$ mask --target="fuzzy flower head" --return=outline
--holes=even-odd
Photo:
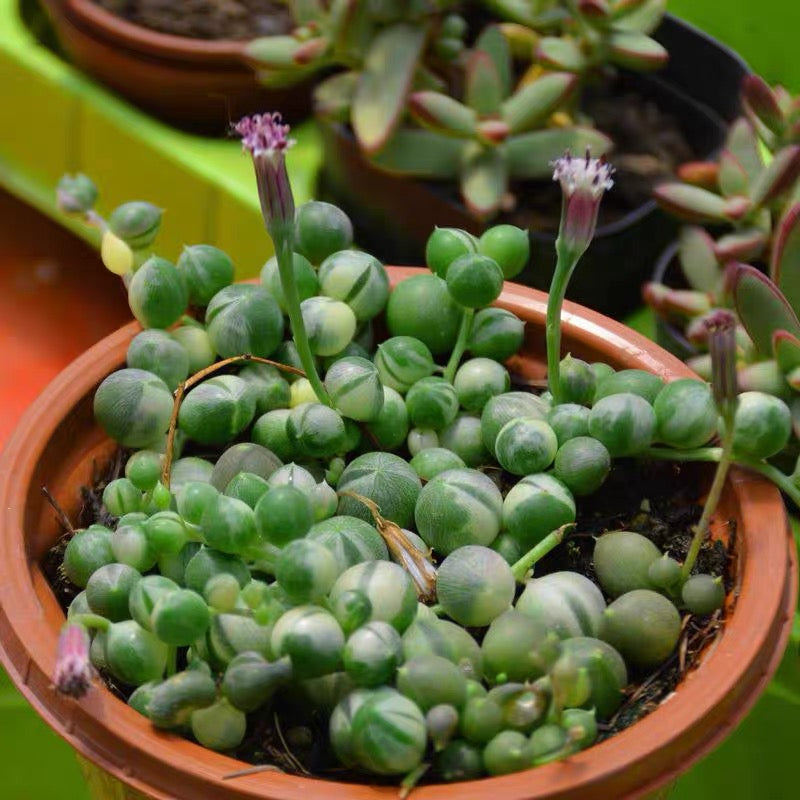
[[[242,118],[233,128],[241,138],[243,149],[252,155],[255,170],[258,192],[265,224],[273,239],[286,237],[293,230],[295,207],[285,161],[285,153],[295,142],[289,138],[290,126],[283,124],[280,113],[272,112]]]
[[[727,422],[731,422],[735,413],[738,394],[736,363],[737,352],[736,333],[736,319],[729,310],[719,309],[705,317],[704,323],[708,336],[708,342],[712,365],[712,389],[719,412]]]
[[[58,692],[76,698],[81,698],[87,693],[91,685],[92,669],[89,657],[90,640],[86,629],[81,625],[67,623],[62,629],[58,639],[56,663],[53,679],[53,683]]]
[[[574,158],[568,150],[565,155],[553,162],[553,179],[561,184],[563,201],[559,237],[560,245],[577,259],[586,250],[594,235],[600,203],[605,192],[613,186],[613,167],[607,163],[604,156],[592,158],[588,147],[584,158]]]

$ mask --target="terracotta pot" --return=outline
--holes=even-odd
[[[102,341],[67,368],[28,411],[4,453],[0,470],[0,657],[13,680],[44,719],[80,753],[107,774],[92,773],[100,796],[123,798],[253,800],[394,800],[397,789],[319,781],[270,772],[224,781],[225,775],[242,768],[241,762],[206,750],[180,737],[157,732],[145,719],[104,689],[96,686],[80,704],[57,695],[50,684],[58,632],[64,617],[39,567],[39,560],[61,532],[39,490],[45,484],[70,515],[79,507],[79,487],[90,482],[93,464],[107,458],[116,448],[92,420],[92,396],[97,385],[108,373],[124,364],[127,344],[139,328],[132,323]],[[719,520],[736,520],[736,588],[729,600],[729,615],[721,633],[699,664],[662,706],[627,730],[567,760],[509,776],[415,790],[416,800],[612,800],[634,800],[662,788],[718,743],[742,719],[776,669],[787,640],[796,599],[796,567],[784,507],[779,493],[762,478],[734,470],[725,490]],[[568,302],[564,315],[564,346],[577,356],[604,360],[618,368],[642,367],[669,379],[692,375],[682,363],[628,328]],[[544,373],[542,353],[546,298],[542,293],[510,284],[498,302],[528,321],[525,353],[514,366],[534,378]],[[390,268],[392,284],[419,272],[410,268]]]
[[[437,225],[462,228],[480,236],[488,224],[473,216],[455,196],[457,186],[393,175],[378,170],[362,154],[354,138],[346,126],[320,121],[325,156],[322,165],[320,192],[323,198],[342,206],[353,219],[358,243],[386,263],[420,263],[433,219]],[[667,15],[655,35],[673,55],[664,69],[652,74],[620,72],[620,92],[635,92],[674,118],[699,159],[710,158],[724,142],[726,124],[740,114],[739,93],[742,77],[750,70],[737,54],[686,23]],[[612,222],[600,226],[570,286],[570,298],[620,319],[640,305],[639,286],[647,278],[660,251],[676,236],[678,223],[659,209],[651,199]],[[548,288],[555,264],[554,232],[530,231],[531,256],[529,265],[516,280],[541,289]],[[504,222],[502,215],[489,224]]]
[[[306,83],[284,89],[269,89],[260,85],[244,54],[245,41],[195,39],[162,33],[131,23],[88,0],[43,0],[53,22],[59,41],[76,64],[136,104],[160,118],[184,128],[221,134],[225,132],[230,121],[249,113],[280,109],[288,120],[296,120],[308,114],[310,107],[310,85]]]

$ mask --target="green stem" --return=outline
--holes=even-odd
[[[88,613],[90,614],[79,614],[75,615],[68,620],[69,623],[79,624],[88,629],[92,629],[99,630],[104,632],[108,630],[111,624],[109,620],[99,615]]]
[[[570,523],[555,530],[550,533],[525,555],[512,565],[511,569],[515,579],[518,582],[523,582],[527,574],[536,563],[562,542],[566,534],[574,527],[574,523]]]
[[[331,401],[318,374],[316,364],[310,346],[300,308],[300,302],[293,269],[293,252],[291,244],[291,236],[286,235],[275,240],[278,265],[281,283],[294,340],[302,367],[319,401],[325,405],[332,406]]]
[[[546,340],[548,384],[553,400],[553,405],[561,404],[560,370],[561,350],[561,311],[568,283],[573,270],[577,263],[578,259],[564,248],[560,248],[557,241],[557,261],[549,291],[546,316]]]
[[[166,676],[170,677],[177,673],[177,646],[169,645],[167,653]]]
[[[445,613],[442,605],[437,603],[437,604],[430,606],[430,611],[437,615],[437,616],[441,616]]]
[[[458,336],[448,363],[444,371],[444,378],[452,384],[459,364],[468,344],[472,329],[475,312],[473,308],[465,308],[463,311]]]

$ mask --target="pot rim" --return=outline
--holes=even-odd
[[[223,782],[223,776],[241,768],[242,762],[204,749],[180,737],[155,731],[148,721],[108,692],[94,689],[81,705],[57,695],[50,684],[58,632],[47,625],[33,584],[42,576],[31,564],[18,534],[25,524],[25,499],[41,454],[59,426],[65,409],[72,409],[108,372],[120,365],[137,324],[132,322],[94,346],[64,370],[27,411],[0,458],[0,659],[23,694],[46,721],[79,752],[122,781],[159,800],[173,800],[180,795],[168,792],[184,784],[183,797],[189,799],[192,784],[234,798],[296,800],[323,796],[329,800],[389,800],[397,789],[307,779],[271,772]],[[717,744],[747,712],[779,663],[789,634],[796,597],[796,565],[782,500],[777,490],[762,478],[736,469],[729,479],[741,511],[747,555],[741,566],[741,584],[736,609],[700,667],[688,675],[664,705],[621,733],[568,759],[513,775],[451,785],[424,786],[414,791],[419,800],[451,800],[455,793],[465,800],[483,800],[490,794],[506,800],[574,798],[577,788],[585,800],[605,800],[597,781],[616,781],[618,800],[633,800],[669,781]],[[564,304],[564,341],[613,352],[619,368],[638,366],[670,380],[694,375],[683,363],[631,329],[568,301]],[[541,327],[546,308],[545,293],[508,283],[498,303]],[[427,270],[402,267],[389,269],[392,284]],[[763,518],[778,520],[781,530],[763,536]]]

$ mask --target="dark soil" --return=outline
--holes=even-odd
[[[601,492],[582,500],[575,532],[536,566],[538,575],[565,569],[575,570],[595,580],[592,557],[595,538],[605,532],[625,529],[640,532],[678,560],[685,558],[691,538],[691,527],[699,518],[702,509],[698,502],[709,473],[702,465],[630,460],[617,460]],[[338,765],[328,745],[326,717],[285,691],[272,706],[260,713],[248,715],[248,731],[242,745],[229,755],[256,766],[229,777],[261,770],[360,782],[364,777]],[[705,617],[684,616],[683,633],[676,653],[656,670],[648,674],[632,671],[625,701],[612,719],[599,725],[601,741],[626,728],[658,707],[675,689],[686,674],[696,666],[703,651],[713,641],[724,621],[724,611]],[[77,529],[95,522],[113,526],[116,520],[102,507],[102,490],[108,482],[122,475],[127,454],[121,449],[113,460],[96,471],[93,487],[84,488],[81,512],[73,523]],[[723,576],[727,592],[733,587],[732,567],[736,533],[732,528],[728,546],[717,540],[705,545],[698,558],[697,571]],[[64,611],[79,590],[66,579],[61,568],[64,549],[69,536],[69,531],[48,553],[43,562],[43,570]],[[131,691],[115,682],[111,675],[101,674],[106,687],[125,702]],[[396,779],[369,776],[369,783],[396,784]],[[499,479],[501,485],[514,483],[513,477],[503,474]]]
[[[291,17],[285,5],[275,0],[186,0],[179,2],[172,0],[94,0],[99,6],[129,21],[155,31],[190,38],[212,40],[246,40],[261,36],[287,33],[292,27]]]

